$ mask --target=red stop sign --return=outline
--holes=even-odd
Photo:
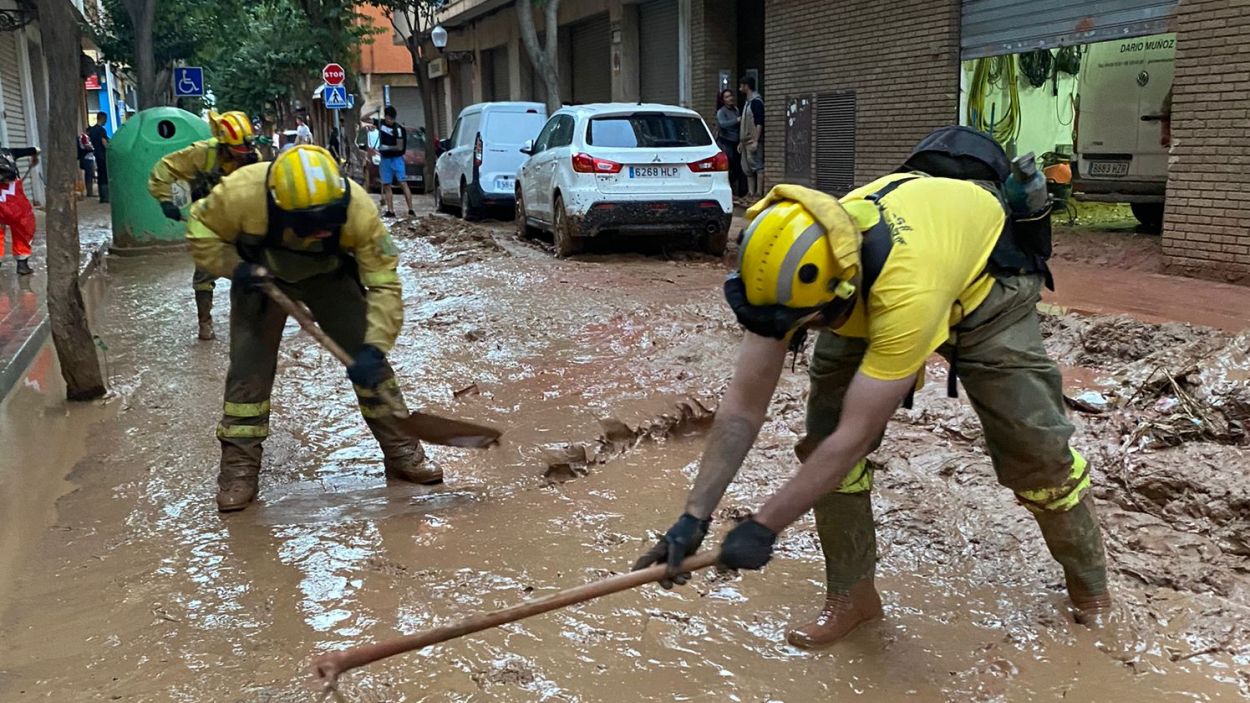
[[[343,84],[345,77],[345,70],[339,63],[329,63],[323,68],[322,77],[325,84],[337,86]]]

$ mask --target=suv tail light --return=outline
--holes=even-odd
[[[722,151],[718,151],[715,156],[688,164],[690,170],[696,173],[725,172],[729,171],[729,160],[727,155]]]
[[[616,162],[599,158],[583,153],[578,153],[572,157],[572,166],[574,171],[581,173],[614,174],[619,173],[622,169],[622,165]]]
[[[473,155],[474,166],[479,168],[482,164],[483,156],[483,141],[480,133],[476,136]]]

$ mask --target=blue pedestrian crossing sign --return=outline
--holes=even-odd
[[[350,105],[349,99],[346,87],[342,85],[327,85],[323,86],[323,93],[322,95],[324,104],[327,109],[348,109]]]
[[[176,67],[173,74],[174,92],[174,97],[201,97],[205,96],[203,73],[202,67]]]

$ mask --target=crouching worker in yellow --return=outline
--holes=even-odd
[[[255,163],[260,159],[255,147],[252,125],[246,113],[233,111],[220,115],[210,113],[209,120],[213,135],[212,139],[198,141],[161,159],[151,172],[148,185],[149,192],[159,203],[165,216],[176,221],[183,219],[183,208],[207,195],[220,179],[244,165]],[[197,310],[199,340],[215,339],[211,314],[216,276],[196,267],[192,281]]]
[[[756,440],[787,355],[787,340],[800,329],[819,329],[811,366],[805,436],[795,449],[803,465],[754,515],[729,531],[720,551],[724,567],[759,570],[770,560],[777,534],[812,508],[826,562],[827,599],[816,618],[789,631],[788,642],[804,649],[830,645],[864,622],[883,616],[874,578],[877,553],[870,499],[873,472],[864,458],[879,445],[890,417],[909,396],[927,359],[935,350],[949,360],[979,417],[997,477],[1036,518],[1051,554],[1061,565],[1078,622],[1099,623],[1111,607],[1100,528],[1094,516],[1087,462],[1068,444],[1074,428],[1065,417],[1058,366],[1044,352],[1035,306],[1047,275],[1043,257],[1024,253],[1010,227],[998,186],[1009,172],[1005,155],[982,177],[968,180],[934,177],[910,169],[879,179],[838,199],[804,188],[780,185],[748,212],[737,272],[725,284],[726,297],[746,332],[683,513],[669,531],[635,566],[668,563],[672,582],[687,579],[673,567],[700,547],[709,526],[709,518]]]
[[[217,503],[221,511],[243,510],[256,496],[263,444],[269,429],[270,396],[286,314],[258,287],[269,282],[308,306],[320,326],[356,359],[347,372],[354,385],[362,415],[382,449],[387,477],[422,483],[441,482],[443,472],[426,461],[421,443],[400,432],[378,391],[384,383],[397,394],[398,388],[386,357],[400,330],[403,314],[397,252],[371,198],[361,186],[343,177],[332,155],[323,148],[304,145],[283,153],[274,162],[244,166],[225,179],[192,208],[187,235],[196,264],[210,273],[231,278],[230,356],[223,415],[216,431],[222,447]]]

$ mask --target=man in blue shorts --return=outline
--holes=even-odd
[[[397,184],[402,188],[409,216],[415,215],[410,189],[407,184],[404,157],[407,147],[408,136],[406,128],[396,121],[397,111],[393,105],[385,108],[383,120],[374,122],[373,127],[378,133],[379,171],[385,208],[382,217],[395,217],[393,210],[393,185]]]

